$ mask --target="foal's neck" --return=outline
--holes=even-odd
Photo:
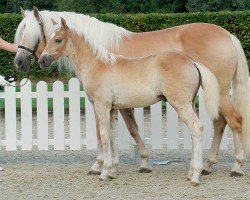
[[[71,39],[72,43],[71,50],[71,55],[72,53],[77,61],[78,59],[78,65],[81,64],[87,65],[89,66],[91,64],[98,63],[100,62],[96,59],[96,55],[94,54],[92,49],[83,37],[75,32],[71,32]]]
[[[79,77],[80,78],[82,79],[83,77],[89,69],[94,67],[99,64],[100,64],[100,61],[97,60],[95,55],[93,52],[93,51],[89,45],[82,36],[73,31],[72,30],[70,37],[71,43],[69,51],[70,51],[69,56],[71,62],[72,62],[74,69]]]

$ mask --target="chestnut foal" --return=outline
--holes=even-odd
[[[122,56],[116,56],[101,46],[97,48],[93,48],[93,44],[88,41],[85,37],[74,30],[68,27],[65,20],[61,17],[61,22],[62,26],[52,34],[48,43],[39,60],[41,68],[48,68],[55,61],[60,58],[67,56],[72,63],[72,65],[78,77],[82,82],[89,100],[93,104],[97,125],[100,129],[100,135],[103,148],[103,158],[99,158],[103,164],[103,169],[99,179],[105,180],[116,177],[116,167],[118,163],[118,159],[110,131],[111,127],[113,127],[115,110],[119,109],[139,107],[144,107],[155,103],[163,99],[167,99],[169,103],[173,106],[183,121],[187,126],[190,132],[193,144],[193,151],[188,178],[193,185],[198,185],[200,174],[203,168],[202,161],[202,149],[201,145],[202,129],[202,125],[193,108],[194,100],[201,83],[205,92],[205,101],[209,114],[213,117],[218,117],[219,101],[219,92],[217,79],[207,68],[196,62],[186,55],[176,52],[163,52],[158,54],[145,57],[135,58],[126,58]]]

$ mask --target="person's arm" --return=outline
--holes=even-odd
[[[0,39],[0,49],[1,49],[12,52],[16,52],[18,48],[16,44],[12,43],[10,43],[6,41],[1,38]]]

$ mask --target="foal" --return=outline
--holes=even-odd
[[[167,99],[169,103],[173,106],[190,131],[193,144],[193,149],[192,156],[188,178],[194,186],[199,184],[199,178],[202,168],[202,149],[201,145],[202,125],[195,112],[193,107],[195,97],[200,86],[202,84],[205,94],[206,105],[209,113],[212,117],[217,117],[218,113],[219,97],[218,83],[213,74],[206,68],[195,62],[188,56],[175,52],[163,52],[155,55],[133,59],[113,55],[105,49],[101,47],[95,48],[96,46],[74,30],[68,27],[65,20],[61,17],[61,22],[62,26],[55,32],[51,36],[47,45],[39,60],[41,68],[48,68],[52,62],[62,57],[68,56],[78,77],[82,82],[88,97],[93,105],[96,119],[97,126],[100,127],[100,133],[103,149],[103,158],[101,158],[103,163],[103,170],[100,176],[100,180],[106,180],[110,177],[116,177],[116,166],[119,162],[111,135],[110,130],[114,122],[114,114],[116,109],[143,107],[153,104],[163,99]]]

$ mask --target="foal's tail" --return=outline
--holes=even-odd
[[[206,67],[196,62],[194,62],[194,63],[196,67],[199,71],[201,76],[201,80],[202,86],[204,91],[205,103],[207,110],[208,114],[213,118],[217,118],[219,113],[220,94],[219,93],[219,85],[217,80],[213,73]]]
[[[242,133],[243,137],[244,145],[245,156],[247,156],[248,150],[249,152],[250,126],[250,93],[249,78],[249,74],[247,60],[240,42],[234,35],[230,34],[231,40],[237,51],[238,60],[237,65],[236,72],[233,79],[233,97],[236,104],[242,117]]]

